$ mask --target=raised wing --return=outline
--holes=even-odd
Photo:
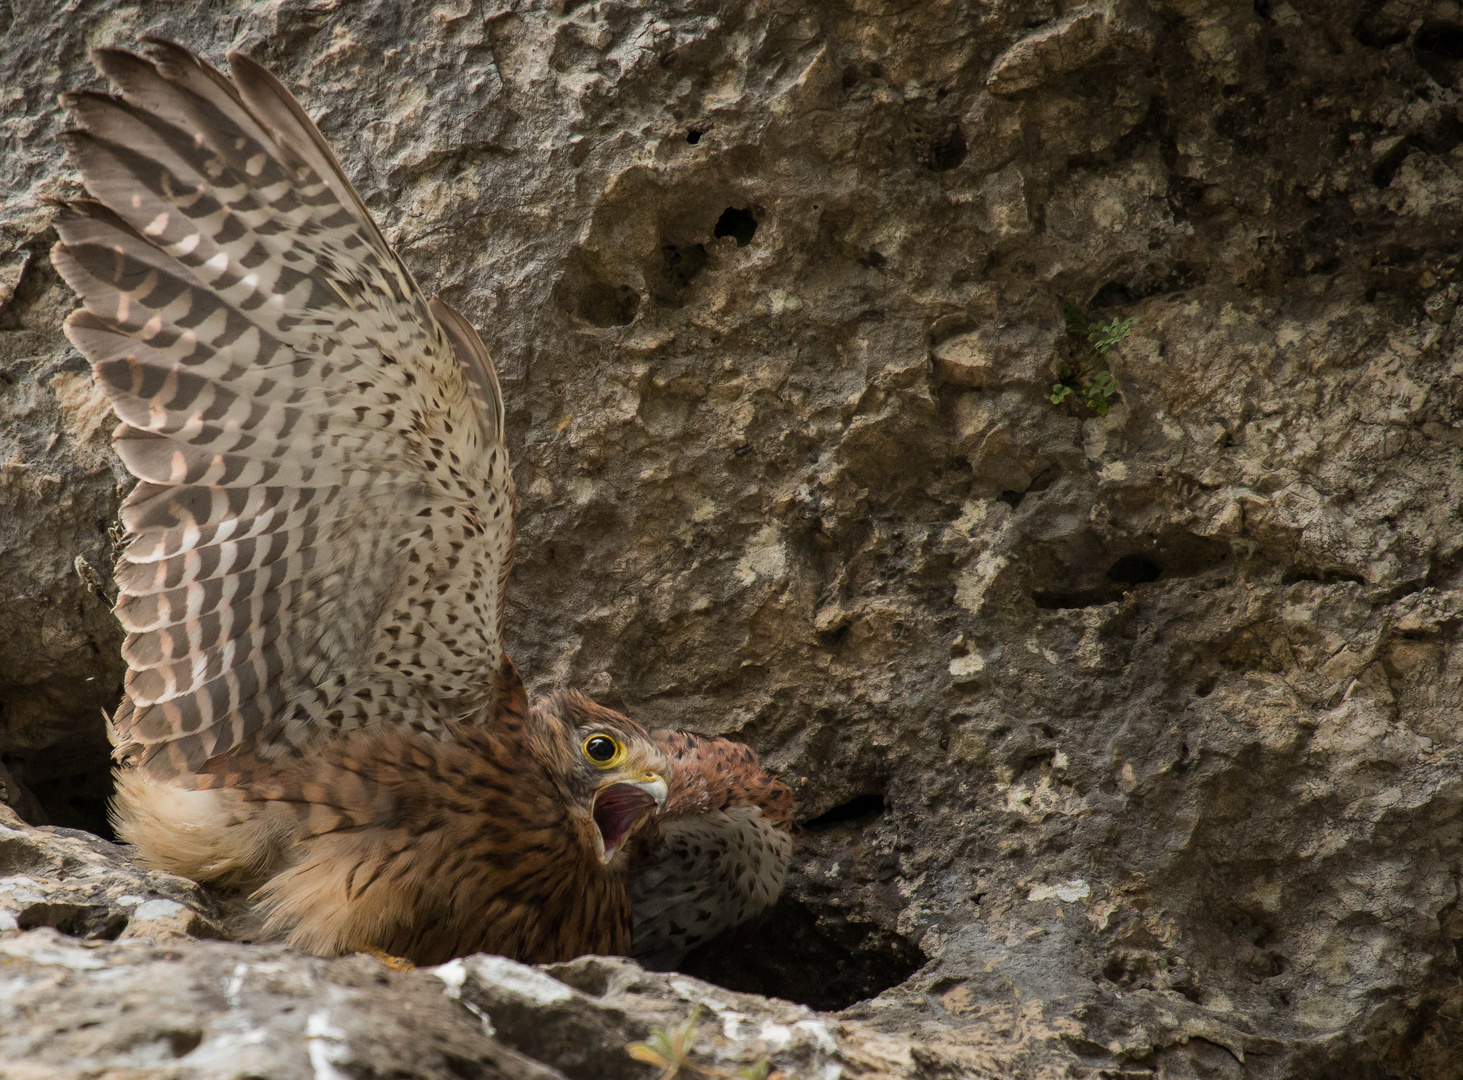
[[[489,715],[501,662],[501,596],[513,543],[513,499],[497,380],[485,347],[465,319],[437,299],[428,303],[373,221],[312,122],[277,79],[245,56],[230,54],[231,81],[178,45],[145,37],[146,57],[103,48],[92,59],[121,92],[64,95],[75,126],[61,135],[93,198],[64,204],[52,261],[85,304],[67,322],[67,336],[88,359],[120,420],[113,444],[139,482],[121,511],[129,539],[117,568],[117,615],[126,630],[126,697],[114,719],[116,754],[160,778],[198,776],[212,760],[246,745],[263,756],[308,746],[322,731],[394,722],[429,731],[444,722]]]

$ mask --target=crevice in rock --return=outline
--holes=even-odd
[[[1369,584],[1364,576],[1352,572],[1337,570],[1329,570],[1325,571],[1308,568],[1296,567],[1286,572],[1282,578],[1282,586],[1288,586],[1304,582],[1326,585],[1353,584],[1364,586]]]
[[[555,298],[559,307],[569,314],[595,327],[608,328],[628,325],[634,321],[641,306],[641,295],[630,285],[616,280],[617,275],[601,266],[593,255],[580,250],[571,256],[567,269],[555,288]]]
[[[1128,592],[1139,586],[1201,575],[1225,563],[1231,554],[1228,545],[1207,538],[1182,534],[1162,539],[1152,539],[1133,545],[1113,559],[1100,577],[1085,566],[1103,562],[1100,555],[1087,555],[1078,572],[1055,572],[1048,574],[1046,582],[1032,589],[1032,600],[1039,609],[1062,610],[1086,608],[1117,602]]]
[[[967,155],[967,143],[957,123],[941,138],[928,147],[921,156],[921,163],[929,170],[935,172],[943,172],[952,170],[962,164]]]
[[[1375,186],[1380,190],[1389,187],[1402,164],[1414,148],[1409,140],[1403,139],[1380,160],[1373,170],[1372,179]]]
[[[17,913],[16,922],[21,931],[50,926],[66,936],[95,940],[115,940],[128,925],[129,919],[126,914],[104,904],[78,904],[59,902],[41,902],[31,904]]]
[[[1061,474],[1060,466],[1053,464],[1041,470],[1024,489],[1020,490],[1009,489],[1001,492],[999,499],[1009,505],[1013,510],[1020,506],[1026,495],[1047,490]]]
[[[1389,17],[1392,13],[1383,11],[1383,4],[1374,4],[1356,24],[1351,36],[1369,48],[1388,48],[1407,40],[1406,22],[1395,22]]]
[[[1125,306],[1134,302],[1135,297],[1126,284],[1118,281],[1110,281],[1098,289],[1089,302],[1089,308],[1104,308]]]
[[[833,808],[821,815],[805,823],[803,827],[806,831],[816,831],[845,823],[868,824],[883,813],[885,809],[885,800],[882,794],[872,793],[859,795]]]
[[[1032,598],[1037,608],[1047,610],[1069,610],[1093,607],[1116,602],[1121,596],[1109,588],[1095,588],[1066,592],[1062,592],[1039,589],[1033,591]]]
[[[1454,115],[1436,117],[1426,126],[1403,137],[1385,154],[1372,170],[1372,181],[1378,189],[1387,189],[1408,157],[1414,152],[1436,155],[1447,155],[1463,142],[1463,124]],[[1401,262],[1416,258],[1417,252],[1394,250],[1386,253],[1389,262]]]
[[[1142,584],[1158,580],[1163,572],[1162,566],[1143,555],[1131,554],[1118,559],[1107,572],[1108,579],[1116,584]]]

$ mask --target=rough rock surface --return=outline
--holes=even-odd
[[[109,422],[58,325],[73,302],[47,265],[49,195],[73,190],[54,136],[57,90],[91,84],[85,45],[162,32],[219,59],[227,47],[248,50],[296,88],[417,276],[475,319],[503,372],[522,517],[508,628],[513,654],[538,689],[571,682],[648,722],[746,738],[796,787],[806,823],[787,897],[765,924],[687,961],[692,974],[842,1012],[834,1022],[913,1041],[896,1073],[1198,1077],[1463,1076],[1460,711],[1463,690],[1463,351],[1456,317],[1463,201],[1463,16],[1442,0],[1337,0],[674,2],[93,3],[0,5],[0,750],[13,787],[57,823],[99,827],[106,771],[98,710],[117,700],[119,637],[106,612],[111,524],[123,476],[104,445]],[[6,950],[63,949],[101,964],[15,991],[32,1016],[61,1001],[96,1010],[95,1059],[124,1061],[122,1020],[86,989],[101,971],[146,984],[164,962],[194,971],[201,1003],[234,964],[282,964],[280,995],[357,995],[408,1014],[429,980],[232,943],[68,945],[43,926],[4,940]],[[1121,393],[1106,416],[1046,398],[1064,350],[1063,301],[1136,322],[1110,359]],[[479,1032],[457,1011],[421,1041],[445,1060]],[[481,1075],[518,1067],[483,1040]],[[328,1065],[336,1043],[323,1026],[305,1042]],[[263,975],[250,1009],[282,1009]]]
[[[365,954],[325,962],[282,946],[206,941],[219,935],[216,906],[189,881],[132,867],[116,845],[71,830],[29,827],[0,806],[0,999],[0,1080],[80,1076],[339,1078],[343,1077],[502,1078],[506,1080],[635,1080],[647,1071],[625,1049],[656,1032],[688,1031],[689,1064],[710,1072],[773,1066],[792,1076],[916,1076],[920,1060],[985,1072],[982,1062],[925,1051],[858,1021],[820,1016],[803,1006],[725,991],[685,976],[646,973],[629,960],[593,957],[537,969],[495,956],[473,956],[435,968],[401,972]]]

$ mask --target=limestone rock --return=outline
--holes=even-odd
[[[121,848],[78,830],[30,827],[0,806],[0,934],[47,927],[90,943],[144,936],[163,941],[221,937],[219,906],[192,882],[174,875],[137,868],[128,860]]]
[[[1448,4],[1130,0],[1081,4],[493,2],[198,5],[97,0],[91,5],[0,4],[0,757],[11,802],[58,825],[103,830],[108,768],[100,715],[119,695],[119,635],[106,608],[120,473],[61,321],[74,302],[48,267],[48,195],[75,190],[57,145],[56,92],[93,84],[85,47],[160,32],[206,53],[248,50],[298,91],[415,274],[473,317],[501,368],[520,503],[519,561],[510,587],[509,648],[536,690],[576,684],[649,723],[745,738],[798,790],[804,827],[786,897],[766,922],[691,957],[640,1013],[625,1004],[644,975],[607,963],[603,985],[573,981],[576,1036],[608,1062],[645,1029],[598,1012],[606,1001],[651,1025],[687,1014],[687,975],[811,1005],[817,1016],[708,995],[706,1009],[828,1027],[838,1050],[789,1041],[789,1068],[856,1071],[873,1038],[893,1040],[893,1075],[1459,1076],[1460,672],[1463,660],[1463,344],[1457,323],[1463,214],[1456,104],[1463,25]],[[486,1039],[478,1016],[496,1001],[466,960],[457,1002],[436,975],[382,976],[365,960],[313,961],[266,946],[189,939],[84,944],[112,915],[0,938],[95,959],[99,967],[27,967],[0,1037],[58,1070],[69,1051],[103,1069],[214,1045],[203,1014],[231,1016],[226,979],[243,963],[252,1017],[275,1016],[301,1039],[259,1069],[509,1073],[537,1054],[527,1041]],[[1133,318],[1132,334],[1105,357],[1119,390],[1107,415],[1048,400],[1058,360],[1081,346],[1061,329],[1068,300],[1096,319]],[[119,911],[56,857],[22,887],[55,903]],[[114,1008],[99,986],[160,984],[170,972],[169,1010],[196,1019],[173,1041],[162,1013]],[[707,1012],[705,1044],[731,1069],[752,1023],[718,1027]],[[129,893],[214,916],[160,881]],[[78,1025],[63,1037],[40,1018],[62,1003]]]

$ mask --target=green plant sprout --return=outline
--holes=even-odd
[[[1061,405],[1073,392],[1078,393],[1089,408],[1104,416],[1108,410],[1110,399],[1118,393],[1118,384],[1106,366],[1106,353],[1130,336],[1134,320],[1114,317],[1109,323],[1089,321],[1082,309],[1072,302],[1064,304],[1063,316],[1067,333],[1082,342],[1074,348],[1072,358],[1058,362],[1058,381],[1053,384],[1049,397],[1052,404]]]
[[[635,1060],[664,1069],[659,1080],[673,1080],[685,1065],[690,1049],[691,1035],[701,1015],[701,1007],[697,1005],[682,1025],[674,1029],[654,1028],[646,1041],[630,1043],[626,1048],[627,1053]]]
[[[694,1040],[693,1033],[703,1011],[698,1005],[682,1024],[674,1028],[654,1028],[645,1041],[629,1043],[626,1047],[627,1054],[638,1061],[662,1069],[658,1080],[673,1080],[684,1071],[714,1080],[784,1080],[782,1071],[770,1072],[770,1063],[766,1057],[733,1073],[715,1066],[696,1065],[688,1060]]]

